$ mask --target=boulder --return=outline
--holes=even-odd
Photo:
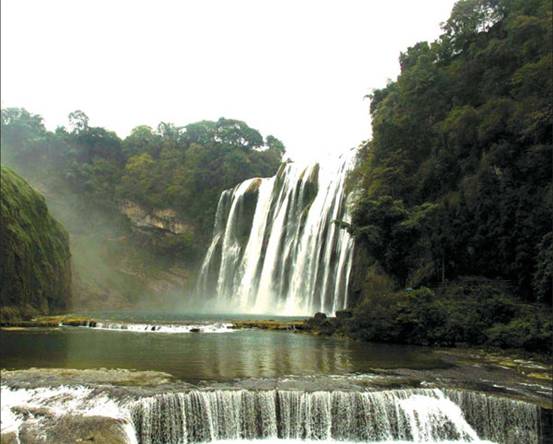
[[[318,327],[318,332],[323,335],[327,335],[329,336],[335,333],[336,329],[336,327],[335,322],[331,322],[333,321],[329,319],[325,319]]]
[[[12,431],[13,432],[5,432],[0,434],[0,443],[5,444],[19,444],[19,440],[16,433]]]
[[[328,318],[327,317],[326,314],[321,312],[315,313],[313,320],[317,323],[319,323],[323,321]]]
[[[343,310],[339,311],[336,311],[336,318],[341,321],[351,319],[353,315],[351,311]]]
[[[125,424],[123,420],[119,419],[97,416],[66,415],[61,417],[44,418],[42,421],[29,420],[24,422],[20,429],[19,437],[21,443],[36,444],[46,444],[50,443],[65,444],[72,444],[82,442],[88,442],[108,444],[128,444],[128,437],[125,431]]]

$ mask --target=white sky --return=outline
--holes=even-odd
[[[161,120],[181,125],[204,119],[215,120],[220,117],[242,119],[265,135],[271,134],[283,140],[292,159],[315,160],[324,154],[344,151],[369,137],[368,100],[362,98],[374,88],[382,87],[399,73],[398,55],[401,51],[421,40],[434,40],[440,33],[439,24],[448,18],[455,0],[153,0],[149,1],[97,0],[1,0],[1,85],[2,107],[18,106],[43,116],[49,129],[66,124],[68,112],[81,108],[89,116],[91,124],[114,130],[122,137],[140,123],[155,127]]]

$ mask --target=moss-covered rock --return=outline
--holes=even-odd
[[[129,442],[125,429],[125,422],[119,419],[102,416],[69,415],[57,416],[50,414],[47,409],[40,411],[28,408],[26,412],[19,412],[24,418],[28,418],[21,427],[19,435],[20,442],[32,444],[45,444],[49,443],[68,444],[83,442],[110,444],[125,444]],[[40,420],[31,420],[37,418]]]
[[[63,311],[69,306],[71,298],[71,274],[69,240],[68,235],[62,225],[52,218],[48,211],[44,198],[24,180],[8,168],[1,167],[0,262],[0,298],[1,316],[4,320],[22,318],[30,318],[39,314],[45,314]]]

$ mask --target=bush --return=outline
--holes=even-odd
[[[0,307],[0,321],[1,323],[10,322],[20,321],[21,319],[20,309],[14,306],[3,306],[5,307]]]
[[[550,319],[542,319],[538,316],[533,317],[526,317],[514,320],[506,324],[497,324],[487,330],[488,344],[504,348],[522,348],[531,351],[551,351],[551,346],[553,342],[553,325]]]
[[[506,348],[520,348],[530,351],[550,354],[553,337],[553,325],[548,316],[550,312],[546,307],[520,303],[515,297],[510,294],[503,283],[482,279],[469,279],[465,278],[435,291],[424,287],[409,291],[400,291],[366,297],[354,312],[353,318],[349,325],[350,334],[363,340],[383,342],[429,345],[440,345],[453,346],[457,344],[480,345],[488,345]]]

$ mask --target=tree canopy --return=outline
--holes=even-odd
[[[400,56],[401,73],[395,81],[370,94],[373,137],[362,149],[355,176],[361,189],[354,209],[352,230],[373,258],[395,279],[398,286],[414,286],[469,275],[508,280],[526,300],[551,302],[551,233],[553,216],[552,161],[553,86],[552,7],[549,0],[460,0],[443,26],[444,33],[434,43],[419,42]]]
[[[222,118],[217,121],[203,121],[179,127],[167,122],[160,123],[156,129],[144,125],[135,127],[125,139],[121,139],[113,132],[100,127],[89,126],[89,117],[81,110],[70,112],[68,128],[60,127],[53,133],[45,129],[41,117],[19,108],[2,109],[1,120],[1,141],[3,162],[12,165],[25,174],[45,183],[52,189],[68,187],[90,202],[105,207],[115,207],[123,200],[131,200],[150,209],[172,208],[177,211],[180,217],[196,226],[199,233],[205,235],[210,232],[219,195],[223,190],[231,187],[248,178],[274,175],[285,151],[284,145],[272,135],[266,138],[242,121]]]

